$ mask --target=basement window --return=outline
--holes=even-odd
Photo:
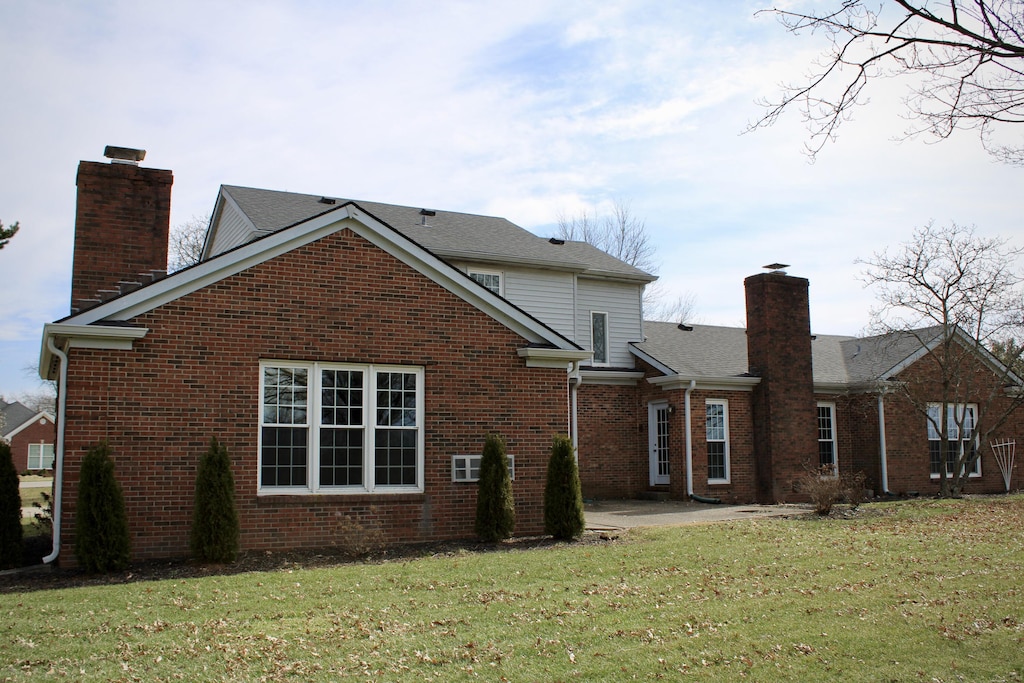
[[[452,482],[479,482],[481,455],[452,455]],[[507,456],[511,480],[515,481],[515,460],[513,455]]]

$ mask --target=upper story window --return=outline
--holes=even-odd
[[[817,410],[819,462],[820,472],[830,472],[834,475],[838,475],[838,470],[835,423],[835,406],[830,403],[817,403]]]
[[[415,367],[309,363],[265,363],[261,364],[261,411],[259,443],[259,491],[265,493],[324,493],[411,492],[423,490],[423,369]]]
[[[957,461],[963,455],[973,456],[977,453],[978,443],[975,429],[977,414],[977,406],[972,404],[947,404],[946,423],[948,449],[946,455],[945,471],[947,476],[953,476]],[[941,403],[932,403],[927,406],[927,421],[930,469],[931,477],[936,478],[940,476],[943,440],[940,435],[941,425]],[[970,476],[981,476],[980,456],[975,458],[966,473]]]
[[[729,483],[729,445],[728,404],[727,400],[709,399],[706,403],[706,435],[709,483]]]
[[[502,277],[502,272],[492,271],[470,270],[467,272],[471,278],[478,282],[491,291],[499,296],[503,296]]]
[[[591,328],[592,338],[593,363],[596,365],[604,365],[608,364],[608,314],[603,312],[591,312],[592,324]]]

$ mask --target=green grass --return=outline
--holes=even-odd
[[[850,519],[775,519],[637,531],[609,544],[562,545],[520,552],[464,553],[386,563],[0,595],[0,679],[12,681],[57,678],[100,681],[334,680],[347,676],[389,681],[452,681],[670,680],[927,681],[1020,681],[1024,670],[1024,496],[978,500],[934,501],[865,506],[864,514]]]

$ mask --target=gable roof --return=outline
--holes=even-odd
[[[53,423],[53,417],[46,411],[36,411],[16,401],[11,403],[0,400],[0,436],[7,441],[23,429],[34,422],[36,418],[46,417]]]
[[[658,278],[615,258],[585,242],[551,240],[540,237],[503,218],[439,210],[431,210],[374,202],[225,185],[221,189],[208,235],[204,257],[213,256],[263,236],[323,214],[339,204],[355,203],[372,216],[441,258],[572,271],[588,276],[650,282]],[[233,231],[223,225],[232,222]]]
[[[351,202],[332,206],[311,219],[266,234],[162,279],[45,326],[40,357],[40,373],[42,377],[53,378],[56,372],[51,340],[74,340],[74,345],[98,348],[130,348],[133,340],[144,337],[149,331],[129,322],[133,318],[265,261],[341,230],[349,229],[406,264],[523,337],[528,342],[520,354],[529,364],[560,363],[590,357],[588,352],[544,323],[488,289]]]
[[[870,388],[893,378],[941,342],[941,326],[867,337],[828,335],[812,335],[812,366],[815,385],[821,388]],[[746,330],[742,328],[696,325],[681,327],[674,323],[644,321],[645,341],[630,344],[633,353],[667,375],[707,382],[751,377],[748,371]],[[1005,370],[992,355],[982,348],[984,361],[1001,371]],[[1011,379],[1019,383],[1020,379],[1010,374]]]

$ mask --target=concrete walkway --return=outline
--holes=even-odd
[[[731,505],[676,501],[601,500],[585,503],[586,529],[597,531],[619,530],[636,527],[653,526],[673,526],[708,523],[723,521],[809,514],[813,511],[810,506],[798,505]]]

